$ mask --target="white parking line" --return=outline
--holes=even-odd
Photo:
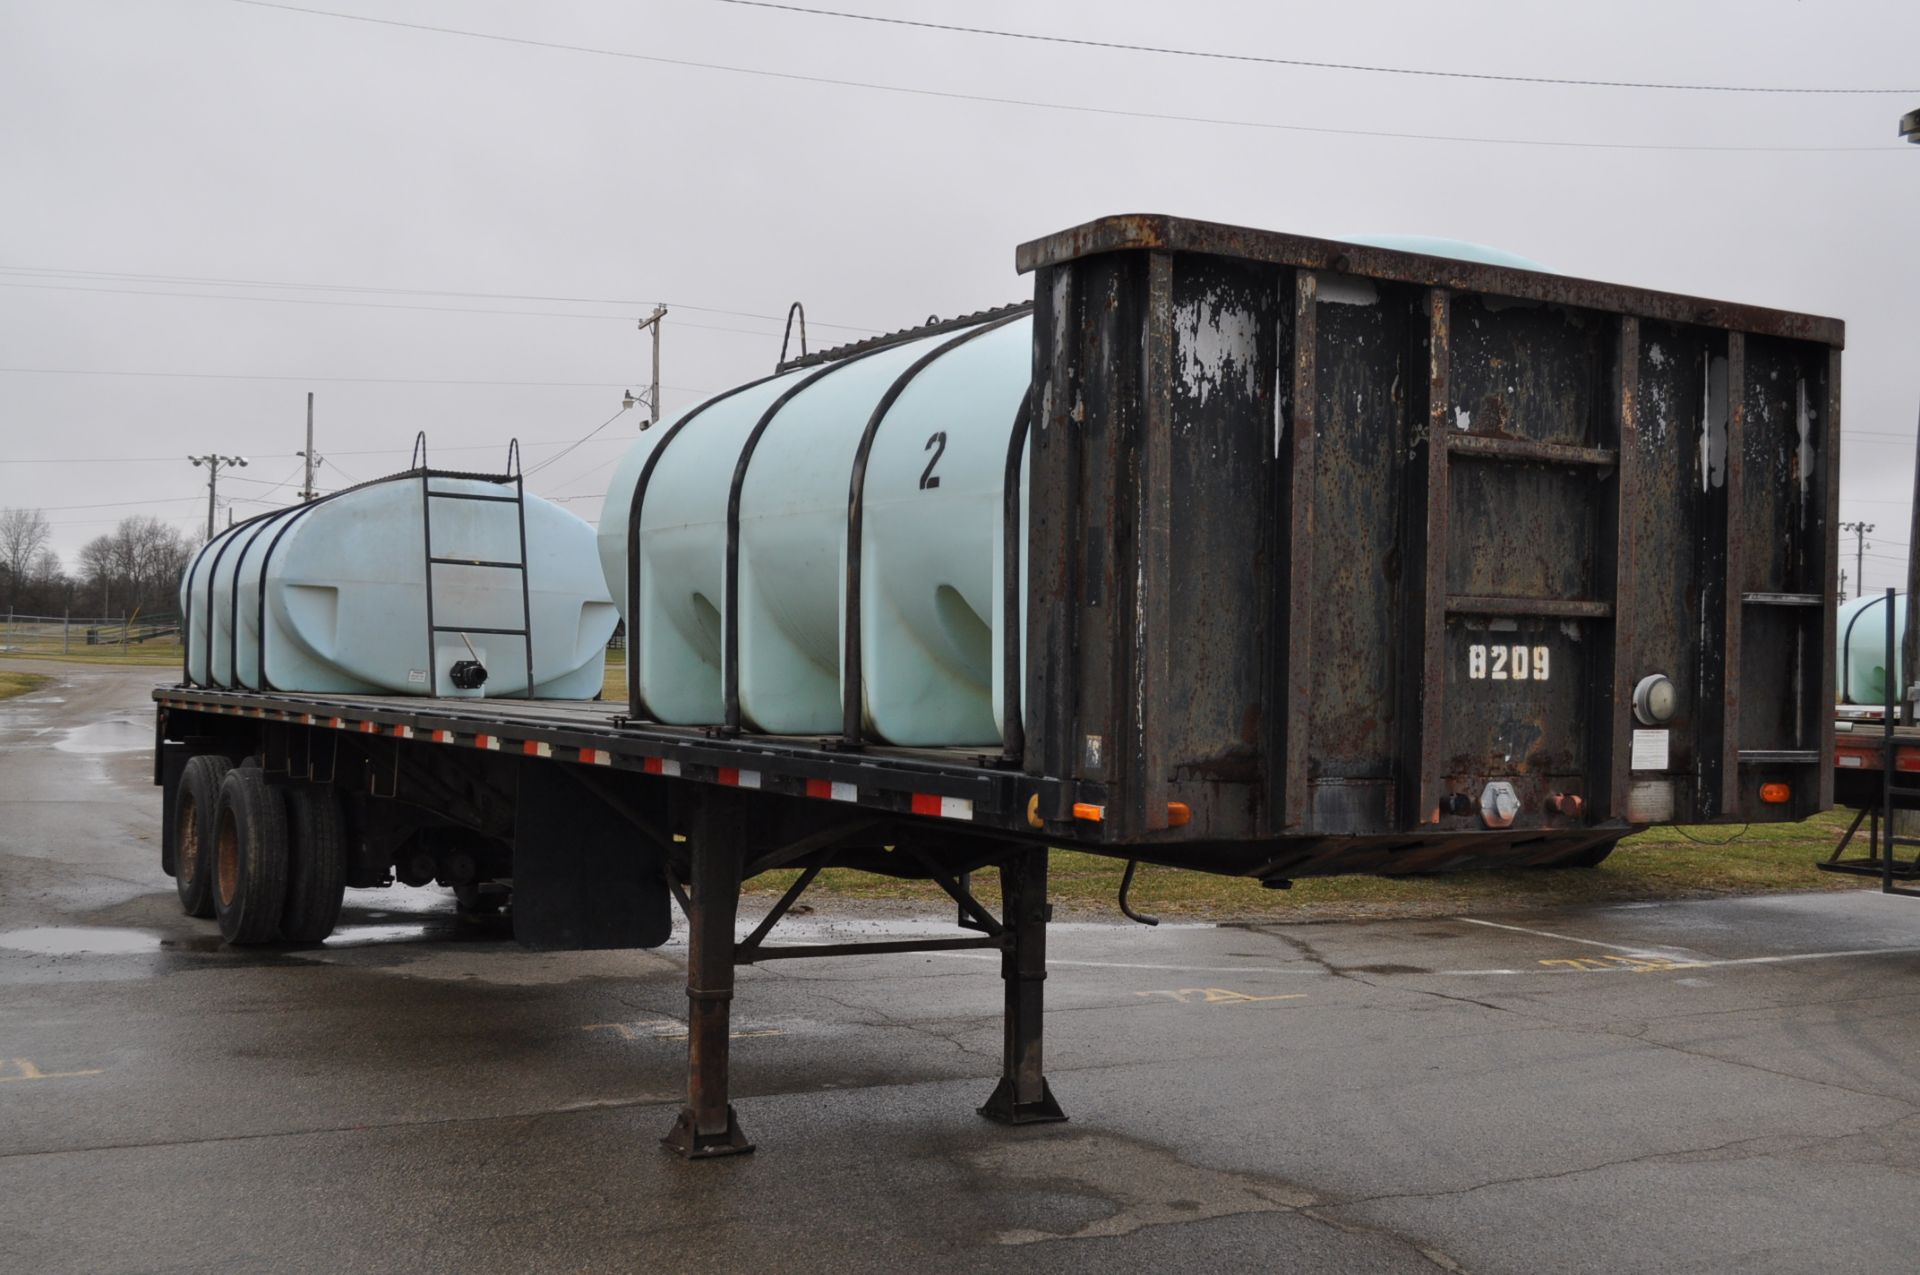
[[[1317,968],[1289,968],[1250,966],[1236,966],[1228,967],[1054,959],[1049,957],[1048,967],[1078,967],[1201,973],[1315,975],[1325,975],[1327,971]],[[986,961],[999,961],[1002,957],[992,954],[936,951],[923,954],[951,959]]]
[[[1672,947],[1644,946],[1626,946],[1500,923],[1469,917],[1456,917],[1451,919],[1464,923],[1499,929],[1620,952],[1631,955],[1638,955],[1683,952],[1691,952],[1691,949]]]
[[[1594,973],[1602,972],[1665,973],[1702,969],[1754,965],[1767,965],[1841,958],[1920,954],[1920,947],[1909,946],[1791,954],[1742,958],[1714,958],[1679,960],[1652,970],[1625,965],[1607,968],[1575,969],[1520,968],[1434,971],[1436,976],[1457,977],[1539,974]]]

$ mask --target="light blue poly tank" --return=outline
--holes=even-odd
[[[1885,707],[1886,670],[1890,661],[1886,646],[1886,602],[1884,593],[1855,598],[1840,605],[1836,625],[1836,694],[1839,702],[1872,707]],[[1907,609],[1907,595],[1899,594],[1894,604],[1895,646],[1890,659],[1896,671],[1895,686],[1898,700],[1900,645],[1904,638]]]
[[[608,588],[629,616],[642,702],[650,716],[673,724],[712,725],[725,721],[725,590],[729,491],[750,436],[765,421],[741,479],[739,513],[739,698],[742,727],[771,734],[831,734],[842,729],[848,523],[852,478],[861,441],[882,402],[864,477],[859,640],[863,732],[899,746],[994,745],[1003,732],[1003,486],[1011,437],[1032,373],[1032,320],[1025,313],[792,370],[733,392],[641,437],[616,470],[603,511],[598,540]],[[644,494],[640,528],[639,597],[627,601],[627,522],[636,484],[655,449],[662,449]]]
[[[1474,263],[1546,273],[1554,273],[1549,268],[1527,257],[1495,247],[1462,240],[1422,235],[1389,234],[1341,235],[1342,241],[1392,250],[1451,258]]]
[[[524,497],[528,574],[524,613],[520,571],[465,562],[514,563],[520,561],[519,518],[511,486],[475,479],[431,478],[432,491],[487,499],[431,499],[433,557],[462,559],[432,566],[434,624],[460,630],[429,634],[426,545],[418,474],[387,480],[237,525],[212,539],[191,560],[181,586],[181,612],[187,617],[188,677],[194,684],[280,691],[506,697],[528,696],[525,637],[483,630],[532,630],[533,698],[592,699],[601,691],[605,648],[618,620],[594,559],[592,528],[577,517],[535,496]],[[480,688],[454,687],[451,668],[477,655],[488,676]]]

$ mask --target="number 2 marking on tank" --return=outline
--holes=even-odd
[[[1471,644],[1468,651],[1468,677],[1475,680],[1550,680],[1550,654],[1547,646]]]
[[[938,488],[940,484],[940,477],[934,473],[935,468],[942,456],[947,442],[947,435],[945,431],[938,431],[931,435],[923,449],[933,453],[920,477],[919,488],[924,490]]]

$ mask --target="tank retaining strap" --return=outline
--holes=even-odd
[[[1013,303],[943,320],[933,319],[919,326],[888,333],[810,354],[778,364],[776,374],[799,368],[840,360],[853,355],[1030,311],[1034,308],[1031,299]]]

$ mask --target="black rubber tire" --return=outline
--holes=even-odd
[[[235,767],[222,781],[214,842],[212,883],[216,917],[224,940],[235,946],[273,942],[278,936],[287,893],[288,845],[286,809],[281,791],[266,784],[261,770]]]
[[[339,798],[331,787],[323,785],[294,785],[285,790],[288,855],[285,903],[280,922],[280,937],[290,943],[317,943],[328,937],[336,925],[342,907],[348,863],[347,827]]]
[[[175,884],[182,910],[189,916],[205,919],[214,917],[210,847],[214,844],[220,786],[233,765],[226,756],[202,753],[189,759],[181,774],[174,807]]]

